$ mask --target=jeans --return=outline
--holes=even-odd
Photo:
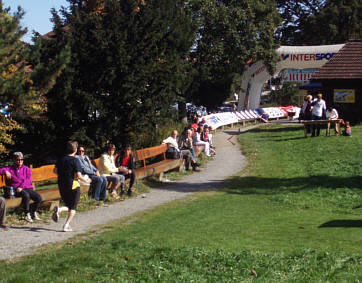
[[[104,200],[106,197],[106,193],[107,181],[106,177],[100,176],[93,175],[89,176],[92,181],[91,183],[92,191],[92,196],[93,196],[95,200],[99,201],[100,200]]]
[[[124,179],[129,179],[130,177],[129,191],[133,186],[135,181],[136,175],[135,177],[135,173],[133,169],[131,174],[126,174],[122,175],[126,178]]]
[[[25,213],[33,213],[37,211],[41,201],[42,201],[42,197],[35,191],[32,189],[23,189],[20,193],[16,192],[15,195],[17,197],[21,197],[22,199],[22,203]],[[30,206],[30,199],[34,201],[33,202]]]
[[[315,133],[318,137],[320,135],[320,131],[321,125],[319,124],[313,124],[312,127],[312,136],[315,136]],[[321,120],[322,118],[322,116],[320,116],[312,115],[312,120]]]
[[[188,150],[190,151],[193,158],[193,159],[195,163],[197,158],[193,147]]]

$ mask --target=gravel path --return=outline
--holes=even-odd
[[[240,129],[237,128],[226,131],[220,132],[214,135],[214,144],[217,150],[217,154],[212,161],[209,161],[205,167],[201,168],[201,171],[184,177],[180,180],[169,184],[158,189],[152,189],[144,198],[139,196],[109,205],[105,205],[94,210],[77,214],[71,224],[75,232],[62,232],[62,226],[65,220],[62,217],[58,223],[34,223],[23,226],[13,226],[7,231],[0,230],[0,260],[27,255],[33,252],[42,245],[66,240],[76,235],[95,229],[97,225],[102,225],[114,220],[120,219],[126,217],[143,210],[150,209],[162,204],[185,197],[189,194],[206,189],[216,189],[223,183],[226,178],[235,174],[243,169],[246,163],[244,156],[240,152],[239,145],[236,139]],[[241,131],[245,131],[255,126],[240,128]]]

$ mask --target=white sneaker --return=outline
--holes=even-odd
[[[39,221],[43,220],[39,217],[39,216],[37,212],[34,212],[34,216],[33,219]]]
[[[63,231],[66,232],[72,232],[73,231],[70,225],[68,224],[69,225],[64,225],[63,227]]]
[[[33,221],[30,213],[27,213],[26,216],[25,220],[28,222],[32,223]]]

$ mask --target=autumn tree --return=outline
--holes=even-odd
[[[29,46],[21,41],[21,37],[28,31],[20,26],[19,22],[24,13],[20,7],[13,15],[10,15],[10,8],[0,8],[0,33],[1,37],[0,44],[0,101],[2,105],[7,105],[7,107],[5,115],[0,115],[0,153],[4,153],[8,151],[8,146],[14,144],[15,139],[14,134],[14,130],[25,130],[26,128],[22,122],[38,119],[42,113],[46,112],[47,108],[45,95],[46,91],[50,89],[54,82],[54,78],[61,69],[58,64],[53,64],[55,68],[53,72],[44,73],[44,65],[34,66],[31,61],[31,52]],[[22,144],[20,140],[16,138],[16,146]]]

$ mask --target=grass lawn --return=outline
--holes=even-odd
[[[129,219],[107,225],[104,233],[79,236],[70,241],[44,248],[43,253],[25,258],[16,263],[3,263],[0,269],[0,282],[85,282],[89,281],[102,282],[183,282],[187,281],[202,282],[247,282],[251,281],[268,282],[361,282],[362,276],[362,126],[353,127],[353,137],[329,137],[305,138],[301,126],[273,126],[267,125],[242,134],[239,138],[243,152],[248,157],[249,165],[245,171],[232,178],[222,191],[200,193],[185,200],[176,201],[153,210],[140,213],[132,219],[132,224],[125,224]]]

